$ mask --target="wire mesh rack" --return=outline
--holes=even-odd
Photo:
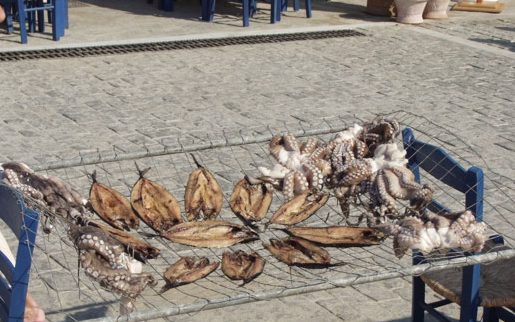
[[[417,275],[427,272],[477,263],[492,263],[499,259],[515,257],[515,251],[511,249],[499,251],[494,247],[487,253],[471,256],[455,255],[434,257],[420,265],[412,266],[410,256],[406,255],[401,259],[395,257],[391,240],[387,239],[379,245],[363,247],[326,247],[332,259],[333,266],[313,268],[288,266],[274,258],[262,245],[271,238],[280,238],[288,236],[278,227],[270,226],[261,232],[259,240],[224,248],[196,248],[175,243],[160,237],[152,237],[153,231],[142,223],[139,229],[140,237],[161,250],[161,255],[145,264],[143,270],[154,275],[159,282],[156,287],[148,287],[137,299],[135,312],[121,318],[133,321],[163,317],[255,301],[263,300],[404,276]],[[92,184],[87,174],[96,171],[99,181],[129,197],[132,185],[140,178],[134,162],[141,168],[152,167],[145,177],[164,186],[183,204],[185,184],[190,173],[196,168],[191,153],[215,175],[224,192],[224,207],[220,215],[222,220],[242,224],[227,204],[235,183],[246,175],[258,176],[257,166],[271,164],[268,148],[268,141],[274,133],[272,129],[262,129],[253,136],[246,136],[239,132],[233,135],[222,133],[214,139],[204,139],[201,143],[189,144],[179,141],[179,148],[163,151],[152,151],[136,154],[113,153],[109,156],[99,153],[64,162],[51,164],[37,172],[54,175],[66,181],[86,197]],[[30,286],[31,293],[42,305],[49,321],[113,321],[118,319],[119,297],[103,289],[79,269],[77,253],[67,236],[65,223],[56,219],[54,230],[49,234],[39,233],[34,254]],[[495,173],[471,146],[445,129],[419,116],[403,112],[396,112],[387,116],[398,120],[402,127],[412,127],[419,140],[441,147],[447,151],[464,167],[475,165],[485,170],[484,219],[488,227],[488,235],[501,234],[507,246],[513,246],[515,237],[514,222],[515,181]],[[159,292],[165,282],[161,277],[167,268],[183,256],[205,256],[214,261],[221,261],[222,253],[228,249],[233,250],[255,251],[267,261],[263,273],[254,280],[246,284],[228,279],[220,269],[194,283],[173,288],[164,293]],[[452,210],[464,210],[464,197],[443,185],[436,179],[422,172],[422,181],[431,185],[435,191],[435,198]],[[301,225],[309,226],[341,225],[345,222],[335,198],[330,198],[327,204]],[[326,141],[336,133],[361,120],[347,118],[324,130],[314,129],[291,133],[301,137],[316,135]],[[283,196],[276,192],[268,216],[282,204]],[[364,210],[353,206],[349,221],[357,222]]]

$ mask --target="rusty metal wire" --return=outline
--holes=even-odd
[[[452,257],[433,257],[421,265],[412,266],[410,255],[399,260],[395,257],[391,239],[377,246],[344,248],[327,247],[333,262],[340,265],[324,268],[290,267],[274,258],[262,245],[270,239],[286,236],[283,231],[271,226],[260,234],[260,240],[228,247],[233,250],[257,251],[266,261],[264,273],[248,284],[229,280],[219,269],[197,282],[171,289],[163,294],[158,293],[164,283],[161,277],[168,266],[183,256],[206,256],[211,260],[220,260],[225,249],[198,248],[180,245],[159,237],[148,237],[154,232],[142,223],[139,236],[161,250],[161,255],[144,266],[144,271],[152,273],[160,282],[155,288],[148,287],[136,301],[136,312],[122,318],[133,321],[162,317],[254,301],[262,300],[403,276],[416,275],[449,267],[457,267],[475,263],[491,263],[502,258],[515,257],[515,250],[497,251],[494,247],[489,253],[475,256],[464,256],[460,252]],[[215,174],[225,194],[224,208],[221,214],[223,220],[241,224],[228,205],[228,199],[236,182],[245,174],[257,176],[257,165],[271,165],[267,144],[273,134],[289,132],[300,137],[317,136],[328,141],[337,132],[361,120],[345,117],[339,117],[316,127],[312,124],[302,124],[301,131],[288,129],[288,123],[281,129],[250,128],[232,133],[191,133],[186,137],[177,139],[177,145],[164,151],[147,150],[143,153],[121,153],[115,149],[110,153],[102,152],[48,165],[37,171],[57,176],[68,182],[87,197],[91,183],[87,175],[95,170],[99,181],[128,196],[132,186],[138,179],[135,162],[142,168],[151,167],[146,177],[163,185],[183,204],[184,186],[191,171],[196,168],[190,153]],[[56,218],[54,231],[48,235],[40,233],[37,241],[30,287],[35,298],[40,300],[50,321],[77,321],[90,320],[113,321],[118,318],[118,297],[103,289],[78,269],[77,254],[66,236],[66,223]],[[464,167],[475,165],[485,170],[484,219],[488,226],[488,234],[502,234],[507,245],[514,246],[514,212],[509,209],[515,200],[515,182],[494,172],[473,148],[445,129],[419,116],[403,112],[396,112],[389,116],[414,129],[419,140],[444,148]],[[344,219],[334,197],[326,205],[301,225],[322,226],[343,224]],[[461,193],[457,194],[423,172],[423,181],[428,183],[436,190],[435,197],[453,211],[463,210],[464,198]],[[281,193],[276,193],[268,217],[283,201]],[[352,208],[351,220],[355,222],[364,210],[360,206]],[[39,208],[41,214],[54,216],[46,210]]]

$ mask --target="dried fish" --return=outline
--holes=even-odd
[[[227,251],[223,253],[222,264],[222,270],[226,276],[233,280],[243,280],[246,284],[262,273],[265,264],[265,260],[261,256],[255,252],[249,254],[243,251],[239,250],[235,252]]]
[[[373,228],[352,227],[342,226],[331,226],[327,227],[292,227],[286,230],[288,234],[320,244],[335,246],[343,245],[348,246],[356,246],[377,245],[385,238],[384,234],[378,230]]]
[[[160,255],[160,251],[158,248],[154,247],[145,241],[136,237],[130,233],[117,229],[111,227],[94,221],[89,221],[87,224],[91,226],[98,227],[109,235],[113,238],[117,240],[125,246],[125,250],[128,254],[132,255],[137,259],[145,263],[147,259],[153,259]]]
[[[175,197],[162,186],[148,179],[144,178],[144,174],[151,168],[149,168],[141,172],[137,166],[140,178],[134,185],[131,192],[130,203],[139,216],[147,225],[160,234],[177,224],[183,222],[180,212],[180,206]]]
[[[290,225],[298,223],[305,220],[311,216],[327,202],[329,195],[324,193],[311,194],[308,192],[296,196],[291,200],[283,204],[274,214],[271,220],[271,223]]]
[[[214,219],[220,213],[223,203],[223,193],[219,184],[211,172],[204,167],[200,165],[193,155],[192,156],[198,168],[191,173],[188,179],[185,194],[185,209],[189,221],[199,219],[201,211],[206,219]]]
[[[270,239],[270,244],[265,244],[264,247],[275,257],[281,261],[289,265],[306,266],[329,266],[331,259],[329,253],[325,250],[306,240],[300,239],[301,238],[289,237],[291,238],[280,239]]]
[[[135,229],[139,227],[139,220],[138,218],[132,209],[129,201],[119,192],[96,181],[96,171],[91,174],[93,182],[90,191],[90,203],[94,211],[105,221],[115,228],[123,230],[123,229],[128,230],[131,228]]]
[[[255,184],[250,184],[246,177],[239,181],[235,186],[229,202],[234,213],[248,221],[258,221],[263,219],[266,215],[271,204],[273,196],[273,188],[265,183]]]
[[[182,257],[165,271],[164,276],[166,284],[162,289],[161,292],[162,293],[171,288],[190,283],[205,277],[215,270],[219,266],[219,262],[210,263],[209,259],[205,257]]]
[[[162,235],[172,241],[183,244],[199,247],[227,247],[241,242],[258,239],[258,235],[251,230],[243,226],[223,221],[215,220],[198,221],[182,223],[174,226]]]

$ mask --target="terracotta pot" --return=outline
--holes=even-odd
[[[397,16],[396,21],[402,23],[415,24],[422,23],[423,19],[422,15],[425,7],[428,0],[394,0],[396,6],[397,12]]]
[[[450,0],[428,0],[423,15],[424,18],[433,19],[443,19],[448,18],[447,11]]]

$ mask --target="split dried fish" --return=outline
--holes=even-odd
[[[162,235],[173,242],[199,247],[227,247],[241,242],[258,239],[258,235],[251,230],[243,226],[223,221],[215,220],[205,220],[207,221],[196,222],[187,222],[176,225]]]
[[[244,220],[251,221],[258,221],[263,219],[267,214],[273,198],[273,188],[265,183],[255,184],[250,184],[247,178],[243,178],[235,186],[229,202],[231,208],[236,215],[241,216]]]
[[[271,223],[288,225],[293,225],[307,219],[323,206],[324,206],[329,198],[328,194],[321,193],[313,194],[306,192],[295,197],[281,206],[274,214],[271,220]]]
[[[183,222],[180,211],[180,206],[175,197],[161,185],[148,179],[144,178],[144,175],[150,168],[140,171],[136,164],[140,176],[139,180],[135,183],[132,189],[131,194],[130,202],[133,208],[142,220],[151,228],[160,234],[177,224]]]
[[[135,229],[139,227],[139,220],[138,218],[132,209],[129,201],[121,193],[98,182],[96,178],[96,170],[91,175],[93,182],[90,191],[89,197],[91,206],[96,213],[105,221],[115,228],[123,230]]]
[[[331,226],[327,227],[292,227],[286,230],[288,234],[320,244],[334,246],[344,245],[349,246],[356,246],[377,245],[385,238],[384,234],[378,230],[373,228],[352,227],[342,226]]]
[[[130,233],[117,229],[111,227],[94,221],[89,221],[87,224],[101,229],[113,238],[117,240],[125,246],[125,250],[128,254],[132,255],[137,259],[144,262],[149,259],[153,259],[159,256],[160,252],[158,248],[154,247],[145,241],[136,237]]]
[[[199,219],[202,213],[206,219],[215,219],[220,212],[223,204],[223,193],[219,184],[212,173],[204,167],[200,165],[193,155],[192,156],[198,168],[189,175],[185,193],[185,210],[190,221]]]
[[[270,244],[265,244],[264,247],[275,257],[279,260],[289,265],[306,266],[326,266],[330,265],[331,259],[329,253],[325,250],[306,240],[300,239],[301,238],[289,237],[291,238],[277,239],[270,239]]]
[[[227,251],[223,253],[222,264],[222,270],[226,276],[233,280],[243,280],[245,284],[249,282],[262,273],[265,264],[265,260],[261,256],[255,252],[249,254],[243,251],[239,250],[235,252],[231,252]]]
[[[210,263],[209,259],[205,257],[182,257],[165,271],[164,276],[166,284],[162,289],[161,294],[171,288],[194,282],[205,277],[218,268],[219,262]]]

